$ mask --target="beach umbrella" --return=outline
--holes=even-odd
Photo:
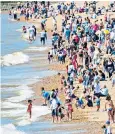
[[[104,30],[104,34],[106,34],[106,35],[110,33],[108,30]]]

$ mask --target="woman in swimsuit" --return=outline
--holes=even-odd
[[[113,102],[114,101],[112,101],[110,96],[107,96],[106,98],[107,102],[105,104],[105,110],[107,110],[108,114],[108,118],[109,122],[111,117],[112,120],[114,124],[114,118],[115,114],[114,116],[115,108]]]

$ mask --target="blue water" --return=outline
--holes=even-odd
[[[29,44],[28,42],[21,39],[21,33],[16,31],[17,29],[21,29],[23,25],[28,26],[28,25],[32,26],[30,24],[25,22],[26,23],[22,22],[15,22],[8,20],[8,17],[10,17],[6,14],[3,15],[2,13],[1,18],[1,32],[2,30],[1,35],[1,55],[4,55],[19,51],[21,51],[29,47],[29,46],[40,45],[40,38],[38,37],[36,38],[36,42],[35,40],[32,44]],[[51,43],[51,41],[48,37],[47,43]]]
[[[56,71],[49,71],[47,68],[43,69],[45,68],[36,69],[35,66],[36,63],[29,61],[31,62],[23,64],[11,66],[5,66],[1,67],[1,85],[5,85],[4,86],[1,90],[1,98],[3,102],[7,102],[7,99],[11,97],[19,96],[18,91],[17,93],[14,86],[28,85],[36,82],[40,80],[40,78],[47,77],[45,76],[50,76],[57,73]],[[18,29],[22,29],[20,28],[24,25],[26,26],[31,24],[20,22],[12,22],[8,20],[8,17],[10,17],[6,14],[0,16],[1,18],[1,56],[3,56],[7,54],[11,54],[15,52],[21,51],[24,53],[23,51],[28,48],[32,46],[40,46],[40,40],[39,35],[37,36],[36,41],[30,44],[28,41],[24,41],[21,37],[21,33],[16,31]],[[15,123],[15,119],[13,119],[5,117],[6,118],[1,118],[1,123],[2,125],[13,124]],[[38,53],[37,55],[33,53],[34,54],[31,53],[27,55],[31,58],[29,59],[39,56],[39,57],[44,55]],[[19,130],[24,131],[27,133],[29,132],[25,129],[29,127],[28,126],[24,126],[23,128],[19,127]],[[49,40],[48,38],[47,43],[50,44],[51,42],[50,38]],[[37,121],[34,125],[34,123],[30,125],[36,126],[37,125]],[[30,129],[33,131],[32,126]],[[6,87],[10,85],[12,87]],[[18,126],[16,126],[16,129],[18,129]],[[34,126],[34,128],[36,132],[36,128]],[[13,107],[9,108],[12,109],[12,108]],[[7,108],[6,110],[8,110]]]

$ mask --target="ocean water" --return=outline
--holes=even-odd
[[[41,53],[40,55],[39,52],[48,49],[46,48],[51,46],[46,46],[44,47],[40,45],[40,39],[38,35],[35,41],[30,44],[27,40],[23,40],[21,35],[23,34],[16,29],[22,29],[20,28],[24,25],[29,26],[31,25],[28,23],[18,22],[14,22],[10,20],[9,21],[9,16],[6,14],[0,14],[1,20],[1,73],[1,87],[2,85],[1,92],[1,110],[2,108],[1,116],[2,134],[10,133],[13,134],[31,134],[28,130],[36,132],[40,130],[36,129],[39,123],[38,121],[40,116],[43,115],[47,114],[51,112],[47,107],[43,106],[33,106],[33,116],[31,120],[30,121],[26,112],[27,108],[27,105],[26,105],[21,102],[30,99],[28,98],[34,97],[34,91],[28,85],[32,84],[38,81],[42,78],[46,76],[49,76],[58,73],[55,71],[50,71],[46,68],[41,67],[41,68],[36,69],[36,63],[31,60],[40,57],[38,58],[46,56]],[[51,39],[47,39],[47,44],[51,44]],[[33,54],[35,53],[31,51],[37,51],[37,53]],[[34,127],[29,127],[32,126]]]

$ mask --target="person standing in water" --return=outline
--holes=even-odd
[[[46,31],[44,30],[42,30],[40,34],[42,35],[40,35],[41,37],[41,44],[45,45],[46,35],[47,37]]]
[[[29,116],[31,120],[32,112],[32,100],[28,100],[28,104],[27,113],[29,113]]]

